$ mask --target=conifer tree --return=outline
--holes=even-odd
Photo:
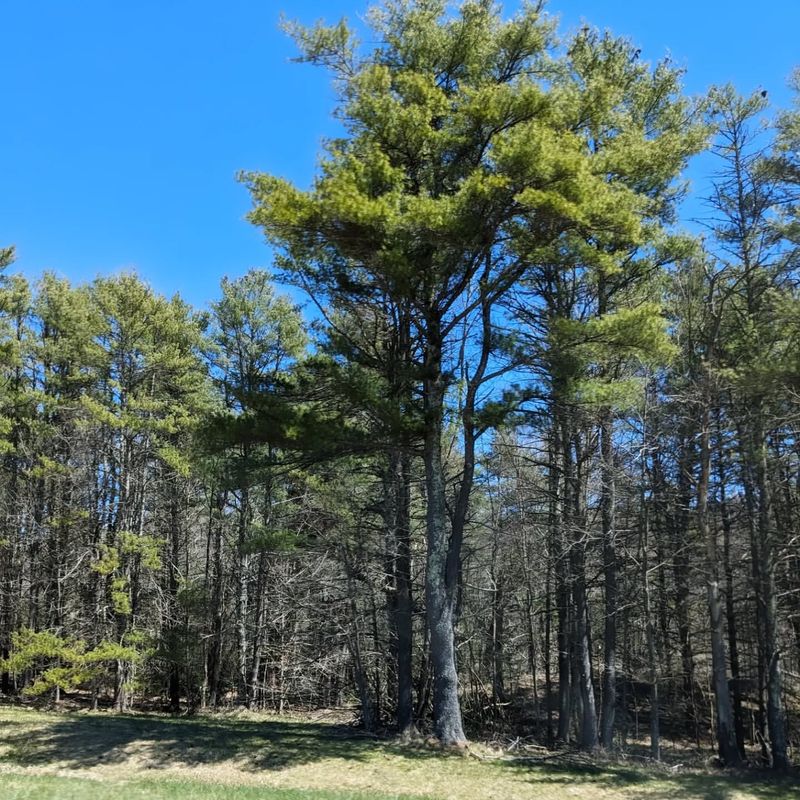
[[[641,237],[639,215],[653,204],[647,193],[653,182],[623,180],[672,137],[653,134],[645,121],[618,139],[616,153],[631,152],[629,160],[614,165],[614,150],[588,147],[585,116],[598,114],[598,126],[618,123],[617,104],[606,100],[614,76],[598,82],[564,79],[571,62],[553,61],[553,27],[537,7],[528,6],[507,22],[491,2],[466,2],[451,16],[440,1],[426,0],[412,3],[391,2],[373,10],[370,20],[381,46],[365,53],[347,26],[292,28],[304,59],[331,68],[337,83],[346,137],[331,142],[314,188],[305,193],[279,178],[256,174],[246,175],[256,206],[250,217],[282,253],[280,263],[289,276],[320,300],[358,292],[366,299],[384,296],[408,313],[418,357],[422,452],[426,476],[427,530],[426,604],[434,678],[433,707],[437,735],[445,745],[464,742],[458,696],[454,630],[460,556],[474,476],[477,440],[487,427],[480,414],[482,390],[507,369],[497,353],[497,303],[529,268],[566,240],[615,234],[636,241]],[[450,518],[447,513],[447,478],[442,457],[444,426],[456,411],[463,447]],[[527,238],[525,253],[512,253],[504,244],[509,233],[524,225]],[[664,167],[671,176],[686,157],[682,142]],[[463,380],[463,395],[456,410],[448,407],[457,376]]]
[[[239,279],[222,281],[222,297],[212,305],[210,338],[213,345],[212,367],[228,413],[241,418],[251,416],[264,400],[263,395],[273,392],[296,360],[302,356],[306,341],[297,309],[285,298],[274,294],[267,274],[261,271],[251,271]],[[247,437],[243,437],[224,454],[228,457],[216,463],[225,473],[223,484],[235,494],[238,514],[236,559],[236,643],[238,663],[238,694],[240,702],[249,705],[253,696],[252,675],[253,632],[248,626],[251,574],[250,555],[259,551],[258,572],[263,573],[265,564],[263,551],[269,543],[254,541],[254,524],[257,506],[262,509],[261,538],[272,523],[271,510],[275,498],[271,489],[271,465],[274,449],[267,439],[266,448]],[[260,488],[262,496],[254,496]]]

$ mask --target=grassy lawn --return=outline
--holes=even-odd
[[[672,773],[613,765],[591,765],[566,757],[533,762],[498,758],[482,760],[438,754],[432,751],[354,736],[349,729],[331,724],[256,716],[177,718],[156,715],[56,714],[0,707],[0,796],[4,800],[135,800],[145,798],[216,800],[497,800],[623,799],[750,800],[800,800],[800,786],[795,775],[775,782],[762,774],[683,771]]]

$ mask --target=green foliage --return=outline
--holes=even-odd
[[[92,570],[103,576],[109,575],[115,572],[121,565],[119,550],[115,547],[110,546],[102,542],[98,547],[99,555],[98,559],[93,562],[92,566]]]
[[[131,274],[98,280],[91,287],[89,296],[98,314],[100,329],[97,339],[104,344],[101,369],[109,391],[100,396],[84,395],[79,402],[97,423],[107,425],[129,435],[145,436],[152,442],[153,456],[164,456],[165,463],[179,472],[187,471],[186,461],[180,458],[174,438],[196,429],[210,405],[210,388],[202,360],[204,342],[201,322],[178,296],[168,300],[155,294],[150,287]]]
[[[117,615],[127,616],[131,615],[132,607],[131,599],[129,595],[129,582],[127,578],[119,576],[111,579],[110,589],[112,604],[114,611]]]
[[[401,419],[419,423],[407,404],[400,414],[387,378],[392,358],[372,343],[391,339],[390,325],[370,339],[366,325],[400,309],[411,309],[413,349],[420,355],[440,328],[453,338],[443,350],[452,359],[467,357],[454,321],[476,307],[478,296],[491,306],[519,279],[539,287],[540,265],[549,265],[599,300],[591,319],[578,309],[561,310],[535,345],[571,396],[590,404],[630,405],[637,383],[620,374],[670,360],[671,353],[657,280],[660,267],[679,256],[684,244],[664,233],[682,189],[677,180],[689,157],[705,147],[710,129],[700,118],[701,107],[681,95],[681,72],[665,61],[654,66],[640,60],[632,43],[585,27],[560,51],[555,46],[553,22],[529,4],[507,21],[491,3],[465,2],[452,10],[442,2],[397,2],[370,11],[377,48],[360,47],[343,22],[333,28],[290,26],[303,58],[334,71],[340,100],[337,112],[347,136],[330,142],[313,188],[304,192],[277,176],[244,174],[255,204],[250,216],[278,250],[285,278],[311,292],[317,302],[328,299],[331,353],[343,356],[336,386],[352,404],[379,418],[391,436],[403,436]],[[480,425],[501,423],[520,395],[512,391],[506,398],[487,398]],[[513,357],[528,362],[534,354],[503,345],[501,336],[488,332],[489,358]],[[460,367],[453,363],[444,372],[455,392]],[[420,384],[423,370],[407,378]],[[612,384],[624,377],[617,397]]]
[[[76,640],[65,639],[49,631],[35,631],[29,628],[24,628],[11,634],[11,653],[3,662],[3,667],[9,671],[18,673],[31,668],[41,660],[65,659],[69,660],[77,658],[85,646]]]
[[[31,696],[40,696],[56,688],[66,691],[71,691],[102,680],[110,667],[120,660],[134,663],[140,659],[140,652],[134,647],[103,640],[90,650],[84,641],[70,637],[62,637],[50,631],[35,631],[26,627],[11,634],[11,647],[9,656],[0,662],[1,669],[17,674],[30,671],[34,674],[33,682],[26,686],[25,693]]]
[[[161,568],[160,550],[164,543],[162,539],[148,535],[125,532],[119,532],[118,537],[120,554],[138,557],[140,565],[146,569],[155,571]]]
[[[242,548],[244,553],[273,552],[291,552],[298,544],[301,538],[297,532],[284,529],[271,529],[251,523],[248,530],[247,537]]]
[[[132,611],[131,586],[127,566],[133,558],[140,568],[153,572],[162,569],[161,550],[165,542],[158,537],[122,531],[118,533],[115,544],[102,543],[98,545],[98,558],[91,564],[91,569],[102,576],[110,578],[109,586],[112,605],[115,614],[128,617]]]

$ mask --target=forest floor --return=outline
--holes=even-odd
[[[0,707],[0,796],[4,800],[136,800],[140,798],[172,800],[408,800],[560,800],[564,798],[648,800],[800,800],[800,779],[797,775],[776,779],[762,772],[726,773],[708,770],[632,767],[625,764],[592,762],[567,754],[515,760],[476,744],[474,755],[444,755],[426,748],[367,738],[342,724],[249,714],[214,715],[189,718],[146,714],[118,715],[82,712],[52,713],[13,707]]]

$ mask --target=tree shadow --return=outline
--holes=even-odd
[[[38,714],[32,721],[3,719],[2,762],[23,767],[57,765],[63,769],[81,769],[129,762],[146,770],[206,766],[225,763],[245,772],[278,771],[327,759],[338,759],[362,763],[387,755],[415,761],[433,772],[441,771],[444,755],[437,751],[364,737],[349,726],[289,720],[218,717],[177,718],[153,714],[123,715],[97,713],[52,715],[43,720]],[[482,767],[530,787],[533,797],[549,787],[555,795],[560,789],[576,791],[598,789],[629,798],[640,796],[658,800],[685,797],[706,800],[731,800],[742,788],[760,800],[800,800],[800,783],[796,774],[778,778],[764,772],[672,772],[593,761],[577,754],[559,753],[541,759],[488,760]],[[449,757],[460,761],[462,756],[454,755]]]
[[[674,773],[652,769],[635,769],[611,763],[590,764],[583,758],[576,759],[566,754],[540,763],[504,762],[522,779],[540,788],[546,786],[594,786],[607,790],[618,790],[623,797],[635,797],[634,787],[641,787],[643,797],[653,800],[673,800],[677,798],[691,798],[699,800],[732,800],[744,790],[760,800],[800,800],[800,776],[797,772],[779,775],[763,770],[728,772],[691,771]]]
[[[663,790],[659,789],[647,796],[653,800],[671,800],[676,797],[684,797],[695,796],[704,800],[732,800],[744,791],[761,800],[797,800],[800,796],[800,777],[796,774],[777,776],[761,771],[735,773],[690,773],[678,775],[668,779],[670,785]]]
[[[133,758],[145,761],[149,769],[162,769],[174,766],[195,766],[229,762],[246,771],[280,770],[329,758],[365,761],[375,754],[375,740],[359,736],[348,726],[291,721],[218,718],[173,718],[155,715],[108,715],[100,713],[68,715],[48,720],[48,724],[32,728],[23,722],[12,730],[10,721],[4,721],[4,761],[21,766],[40,766],[56,763],[67,769],[81,769],[100,765],[119,764]],[[401,753],[406,757],[434,757],[429,753],[381,742],[379,747]]]

